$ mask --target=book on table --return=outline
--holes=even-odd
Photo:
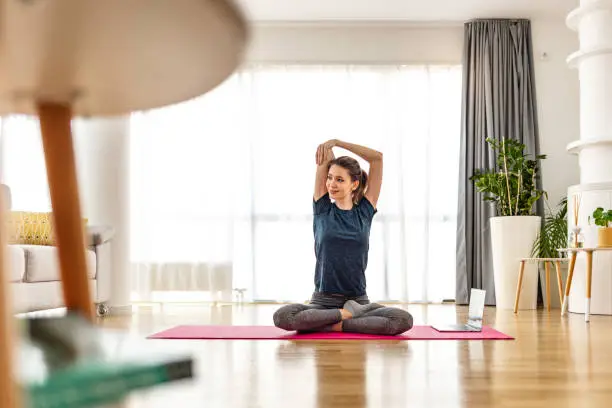
[[[132,392],[171,382],[193,378],[193,358],[186,353],[161,351],[145,340],[136,339],[120,331],[100,328],[75,313],[69,313],[65,316],[49,318],[27,318],[20,321],[22,336],[19,346],[17,360],[17,380],[23,390],[25,408],[55,408],[92,407],[120,401]]]

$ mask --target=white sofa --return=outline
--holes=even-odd
[[[23,313],[64,307],[57,252],[57,248],[52,246],[28,245],[18,245],[14,244],[8,246],[8,258],[9,276],[14,313]],[[110,297],[110,262],[111,241],[114,233],[111,227],[87,227],[87,244],[86,257],[88,265],[88,273],[92,297],[96,305],[98,314],[102,315],[108,312],[107,303]],[[7,207],[11,209],[11,198],[10,189],[5,185],[1,185]]]

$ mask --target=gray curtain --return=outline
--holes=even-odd
[[[486,289],[486,305],[495,305],[495,299],[489,225],[489,218],[494,215],[494,209],[489,203],[485,204],[469,179],[477,168],[494,168],[495,157],[485,140],[489,137],[498,140],[505,138],[515,139],[525,144],[527,154],[539,154],[537,110],[530,20],[487,19],[465,22],[464,32],[462,109],[457,231],[456,264],[456,303],[468,304],[470,288]],[[540,199],[537,210],[538,215],[543,215],[543,203]]]

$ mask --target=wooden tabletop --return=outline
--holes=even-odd
[[[533,257],[535,258],[528,257],[526,258],[522,258],[521,261],[549,261],[553,262],[557,261],[561,262],[570,260],[567,258],[541,258]]]
[[[563,252],[584,252],[605,251],[612,251],[612,247],[582,247],[580,248],[564,248],[558,249],[558,251]]]

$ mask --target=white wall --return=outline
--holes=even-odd
[[[577,156],[569,155],[566,150],[567,144],[579,139],[579,87],[578,72],[569,68],[564,60],[579,47],[577,34],[567,28],[564,21],[555,21],[535,20],[532,24],[536,78],[536,87],[539,115],[541,152],[549,156],[543,163],[542,175],[545,188],[548,192],[551,206],[555,205],[561,197],[566,196],[568,186],[579,183],[580,176]],[[546,57],[542,58],[542,53],[546,53]]]
[[[461,61],[463,34],[462,28],[456,25],[446,26],[359,24],[310,24],[304,23],[291,25],[278,24],[255,27],[254,33],[248,56],[249,62],[278,62],[317,63],[321,62],[336,63],[348,62],[357,63],[428,63],[455,64]]]
[[[248,58],[249,63],[378,63],[422,63],[461,64],[463,41],[463,24],[428,25],[424,24],[365,24],[301,23],[297,24],[269,24],[255,27]],[[578,49],[578,37],[565,26],[565,21],[560,20],[533,20],[534,51],[541,146],[541,151],[549,156],[543,164],[542,174],[544,187],[548,192],[551,205],[555,205],[562,196],[566,195],[567,187],[578,182],[579,175],[577,158],[565,152],[566,144],[578,138],[579,125],[578,74],[566,66],[565,59],[570,53]],[[548,56],[541,59],[543,52]]]

